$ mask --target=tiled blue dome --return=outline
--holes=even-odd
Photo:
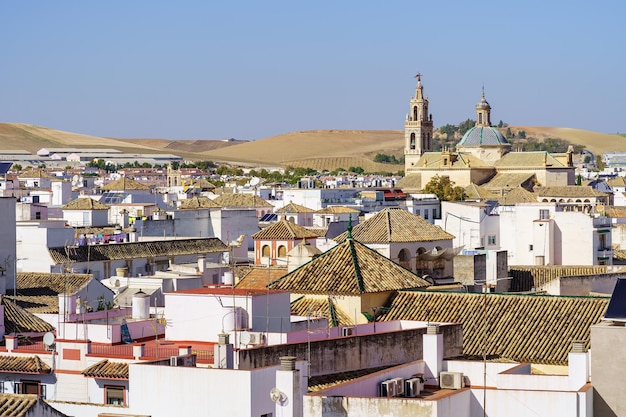
[[[458,146],[511,146],[510,144],[498,129],[494,127],[473,127],[465,133],[463,137],[457,145]]]

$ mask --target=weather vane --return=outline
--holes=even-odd
[[[419,79],[418,80],[418,82],[421,82],[421,73],[418,72],[415,76],[415,78]]]

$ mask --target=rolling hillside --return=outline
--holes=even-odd
[[[403,169],[402,165],[379,164],[372,161],[377,153],[401,156],[404,144],[404,133],[400,130],[321,130],[292,132],[251,142],[211,140],[125,139],[103,138],[62,131],[30,125],[10,123],[0,123],[0,150],[27,150],[34,153],[43,148],[65,147],[114,148],[130,153],[167,153],[176,154],[190,160],[210,160],[250,166],[297,166],[331,170],[340,167],[360,166],[369,171],[383,171],[394,172]],[[524,130],[527,136],[540,139],[555,138],[565,139],[574,144],[580,144],[597,154],[609,151],[626,150],[626,137],[576,129],[551,127],[510,126],[512,131]]]

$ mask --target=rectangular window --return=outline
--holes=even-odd
[[[533,251],[533,246],[531,243],[529,246],[529,251]]]
[[[41,220],[41,212],[39,211],[38,210],[35,214],[35,219],[39,220],[40,218]]]
[[[125,391],[124,387],[120,386],[105,386],[105,403],[115,405],[125,405]]]
[[[540,211],[539,209],[539,219],[542,220],[548,220],[549,218],[549,210],[545,209],[541,209]]]
[[[488,245],[496,245],[496,235],[488,235]]]
[[[428,220],[429,218],[429,213],[427,208],[425,211],[424,209],[424,219]]]

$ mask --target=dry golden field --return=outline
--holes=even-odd
[[[403,130],[323,130],[292,132],[251,142],[227,142],[216,140],[121,139],[96,137],[30,125],[10,123],[0,123],[0,150],[27,150],[34,153],[43,147],[114,148],[131,153],[173,153],[190,160],[210,160],[250,166],[296,166],[313,168],[319,170],[360,166],[369,171],[379,171],[396,172],[402,169],[402,165],[373,163],[374,156],[379,153],[401,157],[403,149]],[[626,137],[622,136],[568,128],[521,126],[510,126],[512,131],[524,130],[527,137],[564,139],[576,144],[584,145],[597,155],[607,151],[626,151]]]

